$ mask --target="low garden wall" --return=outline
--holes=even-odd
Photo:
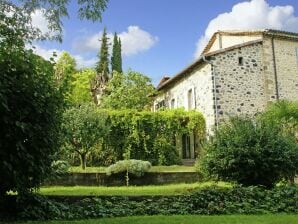
[[[44,185],[48,186],[52,185],[53,186],[61,186],[59,185],[68,186],[73,186],[77,185],[86,186],[119,186],[126,185],[125,174],[120,174],[108,176],[104,173],[70,173],[59,179],[45,182]],[[150,172],[139,178],[131,176],[129,180],[130,185],[158,185],[180,183],[192,183],[202,180],[199,174],[195,172],[162,172],[158,173]]]

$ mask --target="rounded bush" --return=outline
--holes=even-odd
[[[294,138],[281,132],[277,126],[261,121],[256,121],[246,118],[232,118],[229,123],[223,124],[215,134],[215,136],[204,146],[204,155],[202,159],[199,163],[200,170],[210,178],[227,181],[234,181],[245,186],[252,185],[262,185],[267,187],[271,187],[276,183],[284,179],[293,179],[298,169],[298,146],[295,142]]]
[[[125,160],[119,161],[112,165],[107,168],[106,171],[107,175],[111,175],[114,174],[127,172],[135,176],[140,177],[144,175],[144,173],[148,172],[149,171],[151,167],[151,163],[147,161],[137,160],[132,159],[130,160]]]

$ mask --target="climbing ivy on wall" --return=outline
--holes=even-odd
[[[182,109],[178,109],[176,110],[169,110],[157,112],[153,112],[145,111],[139,112],[131,110],[111,111],[106,111],[108,114],[108,121],[110,128],[109,134],[105,136],[102,142],[102,151],[108,152],[113,155],[114,160],[118,160],[130,158],[150,161],[154,165],[166,165],[177,164],[181,163],[178,152],[175,146],[176,137],[188,133],[193,132],[201,139],[205,139],[205,121],[201,113],[193,111],[187,112]]]

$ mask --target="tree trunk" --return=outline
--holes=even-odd
[[[82,153],[84,154],[80,154],[81,167],[84,171],[86,168],[86,162],[87,158],[85,157],[87,157],[86,153]]]

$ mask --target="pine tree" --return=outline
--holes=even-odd
[[[114,35],[113,44],[113,48],[112,52],[111,63],[112,71],[116,71],[120,73],[122,72],[122,66],[121,49],[121,42],[120,37],[119,39],[116,32]]]
[[[101,42],[101,48],[98,55],[99,59],[99,60],[96,67],[97,74],[103,76],[103,78],[107,81],[108,81],[109,75],[109,56],[108,43],[108,39],[107,35],[106,28],[104,28],[102,37]]]

